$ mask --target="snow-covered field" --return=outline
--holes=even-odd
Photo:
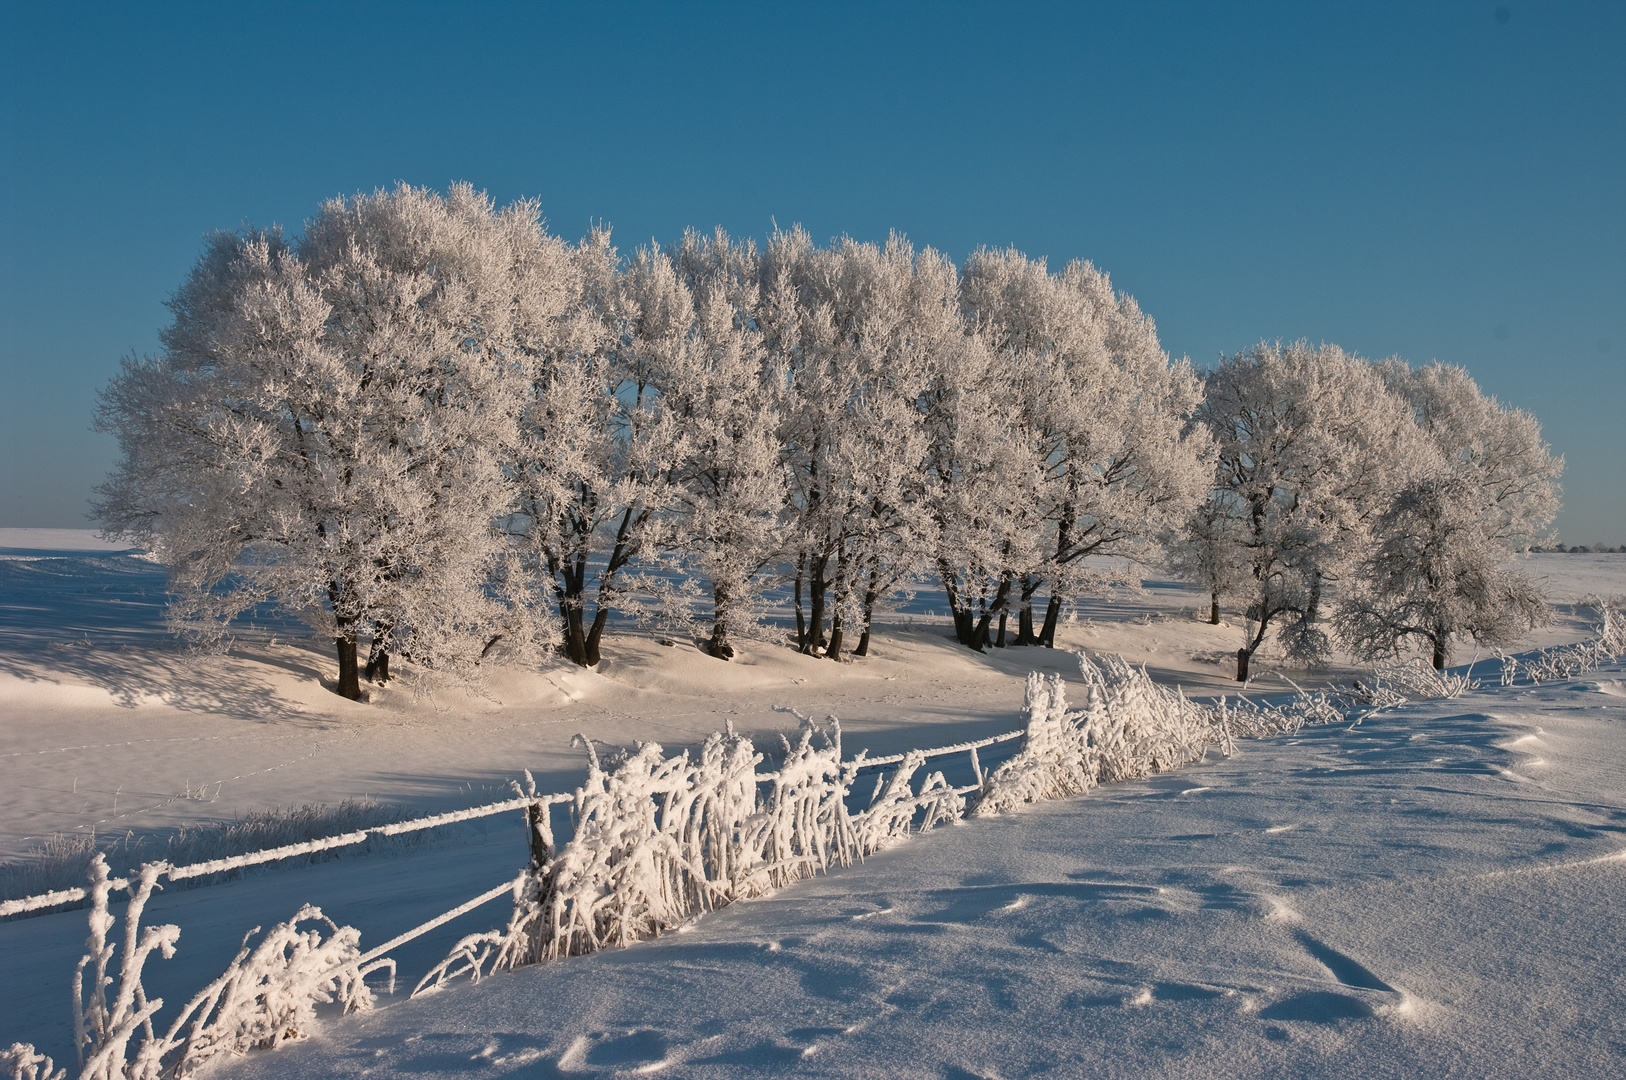
[[[1485,689],[1263,744],[1161,778],[940,831],[851,868],[709,916],[686,932],[627,950],[522,971],[328,1024],[307,1044],[227,1064],[220,1072],[277,1075],[618,1073],[984,1076],[1069,1075],[1619,1075],[1626,1071],[1626,934],[1616,917],[1626,882],[1626,671],[1616,668],[1537,688]],[[0,530],[0,857],[18,856],[52,834],[139,835],[266,808],[360,797],[435,811],[495,800],[526,767],[544,790],[567,791],[582,780],[576,732],[619,746],[649,738],[675,749],[729,723],[756,736],[797,728],[794,711],[841,716],[849,752],[940,745],[1017,727],[1027,669],[1077,672],[1068,652],[1012,649],[977,657],[948,641],[941,601],[926,591],[886,622],[873,657],[840,666],[759,644],[733,665],[632,633],[613,638],[601,671],[499,672],[486,698],[453,691],[422,698],[394,687],[359,705],[322,689],[332,661],[300,628],[266,619],[225,656],[198,659],[173,646],[162,632],[162,571],[73,531]],[[225,965],[245,929],[282,920],[309,900],[374,944],[510,877],[525,859],[520,823],[503,818],[401,855],[352,858],[158,897],[148,918],[183,927],[176,959],[153,962],[148,990],[182,997]],[[1057,644],[1123,654],[1197,696],[1225,692],[1239,630],[1197,622],[1200,593],[1167,584],[1085,606]],[[72,1061],[67,985],[85,935],[83,911],[0,923],[0,1046],[19,1038]],[[1558,602],[1626,593],[1626,555],[1540,555],[1528,564]],[[502,900],[447,925],[398,954],[408,988],[460,935],[502,922]],[[1586,636],[1585,613],[1566,610],[1528,649]]]

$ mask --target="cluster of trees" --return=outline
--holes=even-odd
[[[359,697],[361,677],[387,681],[391,654],[454,671],[505,647],[556,646],[579,665],[598,664],[608,615],[704,587],[711,654],[729,659],[769,585],[790,587],[799,650],[827,656],[867,652],[873,612],[924,573],[939,579],[963,645],[1052,644],[1065,601],[1103,583],[1092,554],[1148,559],[1165,548],[1216,595],[1242,598],[1256,629],[1248,654],[1275,631],[1304,659],[1326,651],[1319,601],[1325,584],[1347,582],[1337,622],[1355,648],[1381,651],[1419,632],[1447,649],[1452,635],[1496,636],[1480,611],[1534,612],[1512,577],[1464,581],[1462,565],[1528,541],[1553,513],[1556,471],[1532,419],[1486,400],[1459,369],[1367,364],[1329,348],[1264,346],[1225,361],[1205,381],[1161,350],[1152,321],[1086,262],[1055,273],[1014,251],[978,251],[962,265],[894,236],[883,246],[843,239],[821,249],[800,229],[774,232],[761,249],[718,232],[622,257],[602,230],[569,244],[544,230],[535,202],[501,207],[464,184],[443,194],[405,186],[327,203],[296,240],[275,229],[215,234],[175,297],[158,356],[130,360],[103,393],[97,424],[118,436],[123,456],[95,504],[104,529],[149,544],[171,567],[176,625],[206,634],[262,602],[296,611],[336,642],[340,694]]]
[[[1331,346],[1264,344],[1226,359],[1209,375],[1197,417],[1214,435],[1218,451],[1214,488],[1173,545],[1175,565],[1208,586],[1213,596],[1212,621],[1219,622],[1219,597],[1229,594],[1241,601],[1247,621],[1246,641],[1238,652],[1238,680],[1246,680],[1251,655],[1274,633],[1289,659],[1314,663],[1329,655],[1333,637],[1366,660],[1392,657],[1419,643],[1429,650],[1437,670],[1449,661],[1454,639],[1506,646],[1545,616],[1546,605],[1534,582],[1511,566],[1508,557],[1537,539],[1557,511],[1562,460],[1551,456],[1533,416],[1485,396],[1462,368],[1433,363],[1415,370],[1397,359],[1371,364]]]

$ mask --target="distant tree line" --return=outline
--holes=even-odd
[[[798,650],[815,655],[867,654],[873,614],[925,574],[944,590],[958,641],[971,648],[1053,644],[1064,604],[1112,581],[1093,555],[1169,561],[1212,593],[1242,603],[1250,626],[1238,668],[1274,634],[1298,660],[1324,659],[1334,635],[1362,655],[1389,655],[1420,639],[1442,665],[1455,638],[1504,642],[1544,610],[1533,585],[1507,567],[1507,554],[1536,541],[1557,508],[1559,470],[1531,417],[1486,398],[1460,368],[1364,362],[1331,346],[1260,344],[1201,377],[1161,349],[1152,320],[1087,262],[1057,272],[1014,251],[979,250],[960,265],[901,239],[816,246],[802,229],[776,230],[761,249],[718,232],[621,256],[603,230],[570,244],[546,232],[531,201],[500,208],[466,184],[442,194],[408,186],[326,203],[296,239],[272,229],[215,234],[174,298],[158,356],[129,359],[101,396],[97,426],[118,436],[122,457],[94,506],[105,530],[149,545],[171,568],[174,625],[207,638],[262,602],[293,610],[336,644],[341,695],[359,697],[362,678],[387,681],[392,654],[433,669],[467,670],[496,651],[555,648],[583,667],[599,664],[609,614],[702,606],[707,652],[727,660],[756,622],[765,588],[789,589]]]
[[[1546,546],[1536,544],[1530,546],[1529,550],[1533,553],[1568,553],[1575,554],[1598,553],[1626,553],[1626,545],[1611,546],[1604,544],[1580,545],[1565,546],[1561,544]]]

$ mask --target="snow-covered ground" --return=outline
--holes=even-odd
[[[850,869],[727,909],[661,941],[463,985],[329,1027],[310,1042],[228,1067],[242,1077],[609,1075],[666,1069],[679,1076],[797,1075],[839,1077],[1621,1076],[1626,1070],[1626,791],[1626,672],[1618,668],[1572,683],[1529,691],[1485,690],[1263,744],[1246,744],[1234,758],[936,832]]]
[[[938,833],[850,869],[708,917],[689,932],[623,952],[532,969],[328,1025],[312,1043],[225,1067],[271,1075],[629,1071],[667,1064],[680,1076],[793,1070],[832,1075],[1346,1075],[1529,1075],[1537,1064],[1575,1076],[1626,1073],[1624,931],[1607,914],[1625,893],[1626,671],[1536,688],[1493,689],[1243,749],[1234,759]],[[524,767],[548,790],[570,790],[583,775],[575,732],[611,743],[692,744],[729,721],[755,736],[796,729],[795,711],[842,717],[849,752],[940,745],[1016,727],[1027,669],[1077,672],[1067,652],[1011,648],[979,657],[953,645],[927,591],[887,619],[873,657],[840,666],[759,644],[733,665],[632,633],[613,638],[601,671],[498,672],[486,698],[453,691],[422,699],[396,686],[359,705],[322,689],[333,662],[299,627],[268,617],[225,656],[198,659],[173,646],[162,631],[162,570],[74,531],[0,530],[0,857],[17,856],[51,834],[150,832],[254,810],[359,796],[438,811],[501,798]],[[519,823],[501,819],[406,855],[350,859],[158,897],[148,920],[182,925],[178,958],[153,964],[148,990],[182,997],[225,965],[247,927],[283,920],[308,899],[374,944],[510,877],[525,858]],[[1202,594],[1166,583],[1085,606],[1059,636],[1062,647],[1119,652],[1196,695],[1225,692],[1239,629],[1197,622]],[[0,923],[0,1046],[22,1038],[71,1061],[66,986],[85,934],[82,911]],[[1626,555],[1538,555],[1527,564],[1559,602],[1626,593]],[[399,956],[408,987],[459,935],[502,922],[500,900],[407,947]],[[1567,610],[1527,648],[1584,637],[1585,613]]]

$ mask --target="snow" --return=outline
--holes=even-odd
[[[401,990],[370,1015],[322,1017],[314,1039],[216,1067],[221,1075],[608,1074],[664,1067],[679,1075],[1260,1075],[1619,1075],[1626,1060],[1622,930],[1612,912],[1626,883],[1625,670],[1618,664],[1567,681],[1502,688],[1482,658],[1479,691],[1269,741],[1239,743],[1236,755],[997,817],[966,820],[768,896],[727,907],[657,941],[504,974],[406,1001],[406,991],[464,935],[504,925],[510,905],[495,900],[400,949]],[[136,557],[0,530],[0,584],[0,855],[16,856],[48,833],[150,831],[264,808],[365,796],[437,813],[512,797],[508,782],[530,767],[542,791],[570,791],[583,780],[576,731],[617,747],[652,739],[676,750],[732,723],[765,747],[809,716],[840,715],[846,751],[881,755],[984,738],[1017,727],[1029,669],[1063,674],[1073,704],[1084,701],[1075,659],[1060,649],[973,654],[952,645],[941,598],[925,591],[878,629],[877,656],[840,666],[748,640],[734,665],[635,634],[611,635],[601,671],[498,672],[487,697],[377,689],[371,704],[345,702],[321,687],[332,661],[299,630],[264,619],[225,656],[197,658],[173,648],[162,633],[162,571]],[[517,813],[396,857],[360,857],[152,897],[146,922],[180,925],[175,959],[150,961],[146,989],[180,1004],[228,966],[248,928],[283,923],[308,903],[360,933],[363,951],[511,879],[528,857]],[[1226,662],[1242,629],[1197,622],[1202,593],[1167,585],[1084,605],[1057,645],[1118,652],[1195,697],[1234,692]],[[21,1038],[63,1063],[74,1061],[67,984],[84,944],[85,911],[0,922],[0,1046]],[[1561,601],[1626,592],[1626,555],[1532,555],[1527,566]],[[1586,612],[1568,611],[1521,648],[1581,639]],[[1289,689],[1268,673],[1255,690]]]
[[[464,985],[330,1027],[308,1043],[233,1065],[232,1076],[612,1074],[668,1069],[677,1075],[937,1076],[1616,1075],[1626,1056],[1626,934],[1614,912],[1626,880],[1626,778],[1620,746],[1626,707],[1573,683],[1507,694],[1498,688],[1244,747],[1231,759],[947,829],[764,899],[738,904],[661,941]]]

